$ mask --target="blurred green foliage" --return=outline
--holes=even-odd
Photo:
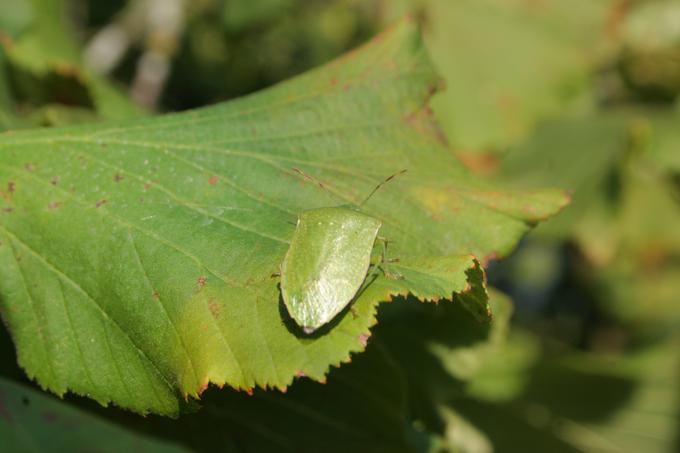
[[[431,103],[452,148],[474,173],[513,187],[561,187],[573,191],[573,205],[557,218],[541,226],[504,262],[491,264],[489,281],[511,297],[494,292],[495,324],[482,327],[455,306],[415,306],[399,302],[384,307],[368,353],[331,374],[326,388],[307,381],[296,385],[288,395],[259,393],[251,398],[225,390],[208,392],[203,410],[176,421],[140,418],[72,397],[62,405],[70,418],[73,404],[98,427],[103,417],[128,431],[121,436],[157,436],[197,450],[267,451],[272,450],[440,451],[673,452],[680,448],[680,127],[680,9],[674,0],[343,0],[203,0],[186,3],[183,29],[157,111],[181,110],[251,93],[318,65],[356,46],[407,10],[421,20],[426,43],[448,89]],[[148,40],[136,39],[108,78],[85,67],[80,52],[100,29],[119,19],[129,3],[86,0],[4,0],[0,5],[0,129],[57,125],[144,114],[125,94]],[[8,339],[3,337],[2,375],[19,381]],[[27,416],[24,428],[32,433],[46,429],[40,419]],[[55,405],[50,396],[36,395],[41,404]],[[3,393],[16,384],[0,381]]]

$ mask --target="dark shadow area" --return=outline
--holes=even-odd
[[[443,433],[445,423],[436,410],[436,402],[449,399],[463,393],[466,385],[465,381],[454,378],[444,366],[440,358],[433,354],[431,347],[434,344],[454,350],[458,348],[472,347],[488,340],[493,324],[480,322],[461,304],[454,301],[443,301],[439,303],[423,303],[412,297],[404,298],[396,298],[392,303],[382,305],[379,312],[380,323],[374,328],[373,338],[383,343],[407,377],[409,385],[409,411],[412,419],[421,421],[430,432]]]
[[[8,65],[9,78],[17,103],[27,105],[36,108],[49,104],[60,104],[66,106],[77,106],[85,109],[94,110],[94,102],[88,89],[83,80],[83,75],[78,68],[71,66],[66,66],[49,71],[45,76],[39,77],[27,71]]]
[[[0,323],[0,375],[18,382],[25,383],[30,383],[24,372],[19,367],[17,363],[17,359],[14,345],[6,327],[1,321]]]
[[[500,453],[535,452],[566,453],[584,453],[581,449],[576,448],[557,438],[551,430],[549,423],[541,420],[529,421],[521,409],[511,404],[500,405],[471,399],[458,399],[451,403],[451,407],[463,416],[491,439],[493,439],[494,451]]]
[[[112,406],[105,408],[89,399],[68,394],[64,397],[66,403],[132,431],[167,441],[173,441],[197,451],[256,452],[274,451],[289,452],[318,452],[321,445],[326,452],[343,452],[416,453],[410,439],[407,417],[407,396],[404,378],[382,345],[371,343],[365,353],[354,357],[353,362],[338,369],[331,369],[326,385],[302,378],[286,392],[256,389],[252,394],[211,386],[202,396],[201,401],[188,404],[194,409],[184,413],[178,420],[152,415],[143,417]]]
[[[508,402],[488,402],[462,395],[450,400],[449,406],[492,439],[495,451],[502,452],[533,451],[566,452],[582,452],[583,450],[562,436],[565,421],[576,426],[586,426],[590,424],[603,423],[626,407],[638,387],[636,380],[609,373],[601,366],[599,370],[588,370],[567,365],[559,360],[544,358],[532,370],[524,393]]]
[[[602,422],[627,404],[637,388],[638,381],[634,379],[607,372],[602,364],[596,369],[588,369],[583,366],[577,367],[559,361],[546,358],[538,363],[532,372],[525,394],[521,396],[521,400],[539,404],[549,409],[552,413],[581,422]]]

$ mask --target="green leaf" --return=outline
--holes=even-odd
[[[225,2],[222,11],[223,20],[226,27],[230,32],[239,32],[246,28],[260,25],[267,22],[271,19],[280,16],[290,8],[290,0],[257,0],[251,1],[238,0],[234,1]]]
[[[661,109],[653,111],[647,111],[639,112],[636,116],[641,129],[646,129],[648,136],[649,158],[661,169],[676,174],[680,174],[680,155],[677,151],[680,144],[680,134],[677,127],[680,122],[680,112],[678,108],[675,109]]]
[[[473,255],[464,256],[422,256],[418,257],[408,256],[401,256],[397,262],[385,265],[389,276],[397,281],[389,281],[389,286],[383,289],[393,296],[406,296],[410,294],[422,301],[431,301],[448,300],[456,296],[457,300],[476,317],[484,322],[491,318],[491,310],[489,306],[486,291],[484,271]],[[380,283],[386,280],[382,280],[368,290],[380,289]]]
[[[453,410],[445,405],[438,409],[438,410],[445,426],[437,449],[429,450],[437,453],[448,452],[455,453],[459,452],[482,453],[491,453],[494,451],[491,441],[484,434]]]
[[[68,390],[137,411],[175,415],[184,396],[196,397],[211,383],[247,390],[256,386],[286,388],[297,374],[321,381],[330,366],[349,360],[350,354],[364,349],[377,303],[408,291],[430,294],[431,282],[413,278],[407,284],[380,276],[337,320],[311,337],[299,333],[282,308],[276,273],[295,229],[296,214],[305,209],[359,202],[384,177],[404,168],[409,172],[378,193],[362,209],[384,222],[381,234],[391,240],[389,256],[504,256],[537,219],[555,212],[565,205],[568,197],[557,191],[504,193],[470,176],[441,141],[427,109],[427,100],[437,83],[413,23],[406,20],[364,47],[324,67],[255,95],[207,109],[137,121],[0,135],[0,183],[3,190],[0,212],[0,287],[2,315],[17,346],[20,365],[44,387],[61,394]],[[441,288],[440,298],[451,298],[450,290],[483,287],[481,270],[462,277],[467,270],[479,267],[466,257],[451,285]],[[300,176],[295,167],[323,182],[326,190]]]
[[[15,36],[29,25],[33,14],[31,0],[15,0],[10,3],[7,2],[0,6],[2,13],[0,16],[0,35],[9,36]]]
[[[128,431],[97,417],[63,403],[30,388],[0,377],[0,435],[3,451],[89,451],[108,452],[131,451],[166,452],[182,452],[187,450],[173,445]]]
[[[537,360],[540,350],[537,339],[518,328],[513,330],[504,342],[496,341],[491,347],[487,347],[480,364],[476,367],[474,377],[467,382],[465,393],[482,401],[495,402],[504,402],[512,400],[523,392],[530,381],[530,374],[531,368]]]
[[[599,267],[593,276],[597,286],[597,297],[606,309],[629,326],[655,337],[662,331],[675,331],[680,324],[680,313],[677,308],[680,270],[680,232],[677,227],[680,222],[680,205],[665,178],[645,159],[639,158],[630,162],[625,175],[621,201],[616,221],[600,227],[599,235],[607,234],[618,239],[617,253],[614,259]]]
[[[424,2],[424,15],[427,21],[427,43],[438,69],[446,81],[447,91],[433,100],[433,108],[454,146],[470,151],[498,149],[525,137],[539,119],[554,115],[582,101],[588,94],[588,76],[594,51],[603,29],[609,1],[580,0],[567,2],[560,0],[534,2],[499,0],[430,0]]]
[[[537,229],[536,235],[575,242],[588,260],[587,272],[599,305],[637,331],[659,332],[663,328],[670,330],[678,325],[679,317],[676,309],[678,284],[676,260],[680,253],[680,236],[677,226],[680,221],[680,208],[667,177],[674,172],[679,136],[676,125],[678,118],[672,109],[638,109],[599,112],[599,114],[564,118],[542,124],[531,139],[511,151],[502,163],[497,177],[514,185],[526,186],[540,186],[549,182],[573,191],[574,207]],[[528,278],[536,278],[540,273],[533,271],[527,276],[520,276],[516,265],[513,280],[527,285]]]
[[[677,386],[680,361],[677,337],[618,358],[575,353],[559,356],[546,356],[533,370],[532,379],[523,395],[510,403],[491,405],[467,398],[462,398],[450,401],[451,406],[492,439],[495,452],[527,451],[587,452],[594,451],[620,452],[643,451],[666,453],[677,451],[677,427],[680,420],[680,393]]]
[[[619,164],[624,158],[628,149],[628,122],[621,115],[601,114],[571,115],[541,123],[530,138],[511,148],[501,163],[495,178],[513,186],[525,187],[541,187],[549,184],[570,191],[573,198],[573,207],[538,228],[536,233],[555,239],[561,239],[575,235],[589,241],[595,250],[609,244],[612,238],[592,236],[592,225],[609,225],[612,221],[613,209],[611,205],[616,202],[616,181]]]
[[[19,78],[22,83],[36,83],[41,89],[32,84],[26,89],[32,97],[43,90],[41,102],[50,102],[57,95],[66,96],[69,101],[85,107],[93,107],[102,119],[121,119],[141,115],[143,110],[121,93],[104,78],[86,69],[82,64],[77,44],[64,25],[66,21],[66,5],[63,0],[31,0],[30,7],[23,13],[30,24],[15,31],[15,36],[7,36],[0,42],[4,47],[9,63],[24,76]],[[13,1],[12,4],[0,5],[0,16],[16,9]],[[80,99],[77,94],[85,90],[86,99]],[[65,88],[57,83],[65,83]]]
[[[36,125],[53,127],[58,126],[65,126],[97,121],[100,119],[95,112],[89,109],[77,107],[66,106],[59,104],[48,104],[24,116],[27,120]]]

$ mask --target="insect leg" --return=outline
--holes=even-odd
[[[270,277],[270,278],[274,278],[281,277],[282,273],[281,269],[281,265],[279,265],[279,269],[278,271],[271,274]]]
[[[391,259],[387,259],[386,257],[389,240],[383,237],[377,237],[376,239],[381,242],[382,246],[380,262],[376,266],[383,274],[386,278],[396,280],[403,280],[404,278],[401,274],[389,271],[385,269],[384,264],[399,262],[399,258]]]

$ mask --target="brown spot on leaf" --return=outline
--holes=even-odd
[[[202,288],[207,282],[207,277],[203,276],[200,276],[197,280],[198,285]]]
[[[208,181],[210,185],[216,185],[218,181],[218,177],[216,175],[212,175],[209,179]]]
[[[106,199],[102,199],[96,202],[96,208],[100,208],[102,206],[107,203],[107,201]]]
[[[11,213],[15,210],[11,207],[6,207],[2,209],[3,212],[7,213]]]
[[[409,126],[412,127],[423,135],[427,136],[442,145],[448,147],[449,145],[448,139],[434,118],[434,114],[429,104],[432,96],[441,89],[444,83],[443,79],[439,79],[436,83],[431,83],[427,88],[427,93],[421,104],[416,110],[405,115],[402,120]]]
[[[364,348],[367,346],[370,335],[368,334],[360,334],[358,338],[359,342]]]
[[[670,257],[669,251],[661,244],[648,243],[639,253],[639,260],[643,269],[648,272],[653,272],[662,268],[669,259]]]
[[[440,189],[425,187],[418,187],[414,189],[414,194],[422,204],[429,212],[433,220],[440,220],[444,212],[453,210],[454,206],[451,206],[451,199],[448,193]]]
[[[488,254],[482,259],[482,266],[484,267],[488,267],[488,265],[491,261],[495,261],[499,259],[500,258],[498,252],[494,251],[493,251]]]
[[[487,175],[496,171],[500,163],[500,160],[497,154],[486,152],[477,152],[459,151],[456,155],[464,166],[474,173],[482,175]]]
[[[252,396],[253,394],[253,388],[246,388],[245,391],[249,396]]]
[[[158,301],[159,299],[159,294],[157,292],[153,292],[151,297],[152,297],[153,300]]]
[[[26,171],[31,172],[33,172],[35,169],[35,165],[31,163],[26,163],[25,166]]]
[[[10,194],[14,193],[16,188],[15,182],[10,181],[8,184],[7,188],[7,192]]]
[[[50,202],[48,205],[48,209],[53,210],[58,209],[61,205],[61,203],[59,202]]]
[[[536,210],[533,205],[527,204],[523,204],[521,210],[529,219],[537,218],[538,216]]]
[[[59,176],[55,176],[51,179],[50,183],[55,186],[59,184],[60,180],[60,178]]]
[[[116,173],[113,178],[114,182],[118,183],[124,179],[123,176],[118,173]]]
[[[220,305],[216,299],[214,298],[210,298],[208,302],[208,307],[212,315],[216,318],[219,316],[220,312]]]
[[[302,370],[297,370],[295,374],[296,377],[301,377],[299,378],[306,377],[306,376],[305,372]]]
[[[631,6],[631,0],[616,0],[610,8],[608,16],[606,20],[605,29],[607,36],[611,39],[617,39],[621,33],[622,25],[627,17]]]
[[[303,178],[304,181],[310,182],[318,185],[321,189],[326,190],[328,190],[324,184],[324,183],[308,175],[303,171],[299,168],[293,167],[292,170]]]
[[[5,33],[0,31],[0,45],[1,45],[6,48],[9,52],[14,45],[14,41],[11,36]]]

